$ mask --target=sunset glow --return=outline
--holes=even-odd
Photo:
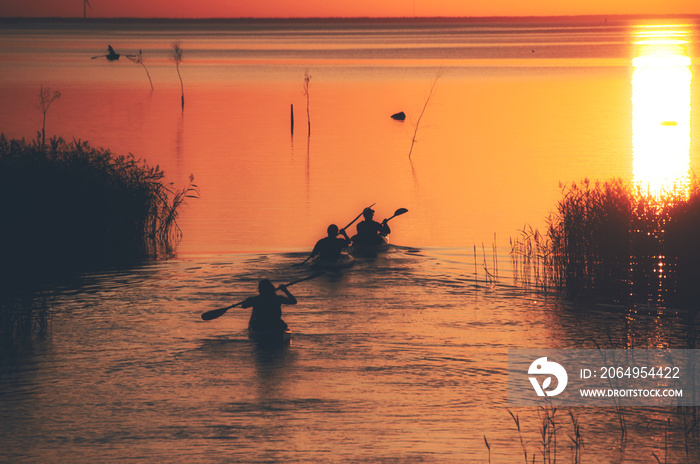
[[[686,0],[668,0],[664,2],[640,2],[595,0],[586,2],[556,2],[549,0],[538,0],[531,2],[523,2],[512,0],[500,0],[480,3],[451,0],[432,1],[424,0],[387,0],[380,2],[365,0],[350,2],[330,2],[323,0],[304,0],[293,2],[282,0],[253,1],[249,0],[205,0],[197,2],[168,2],[156,0],[147,2],[132,0],[113,2],[93,0],[86,9],[83,1],[25,0],[21,2],[6,2],[0,10],[0,17],[26,16],[33,17],[83,17],[84,12],[88,18],[251,18],[374,17],[486,17],[594,15],[614,15],[637,14],[659,15],[700,14],[699,3]]]
[[[691,60],[687,53],[687,33],[681,28],[659,27],[641,27],[637,33],[639,39],[636,43],[638,50],[637,57],[633,60],[634,70],[632,81],[633,98],[633,174],[635,184],[645,192],[657,196],[667,193],[685,193],[689,182],[690,148],[691,84],[692,77]]]

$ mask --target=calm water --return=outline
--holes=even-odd
[[[40,83],[63,92],[48,114],[46,131],[135,154],[163,167],[175,185],[184,186],[191,172],[202,193],[180,216],[184,236],[176,259],[132,269],[88,275],[47,292],[53,315],[49,336],[29,339],[0,357],[0,461],[16,462],[488,462],[487,437],[493,463],[524,461],[517,431],[507,409],[506,366],[508,348],[572,348],[614,344],[631,347],[682,347],[685,314],[670,309],[576,305],[516,286],[509,271],[508,240],[526,223],[541,227],[560,194],[559,181],[633,176],[633,60],[639,53],[639,25],[600,21],[539,23],[398,23],[137,23],[5,25],[0,33],[0,129],[10,137],[33,137],[42,122],[36,103]],[[283,311],[295,334],[292,346],[277,350],[259,348],[246,338],[247,311],[233,310],[215,321],[201,322],[200,313],[249,297],[261,276],[282,283],[305,275],[306,269],[292,268],[332,222],[344,225],[373,202],[380,217],[406,206],[411,212],[392,221],[394,250],[375,260],[366,260],[342,274],[323,276],[291,288],[301,303]],[[582,408],[573,410],[582,425],[585,462],[654,462],[651,452],[672,462],[686,462],[686,442],[671,410],[627,410],[628,438],[621,441],[615,410]],[[144,69],[124,59],[114,63],[92,58],[109,44],[122,54],[143,50],[155,89],[151,92]],[[517,408],[528,454],[539,453],[537,410]],[[558,461],[571,462],[569,412],[558,411]],[[167,48],[178,39],[185,50],[182,72],[186,104],[181,111],[179,82]],[[686,54],[694,62],[696,25],[685,20]],[[492,273],[494,234],[500,275],[496,283],[484,282],[484,260]],[[307,137],[304,71],[310,72],[311,135]],[[436,86],[422,117],[411,159],[408,154],[416,124],[434,81]],[[687,463],[700,459],[696,445],[690,445]],[[388,117],[400,110],[409,116],[403,124]],[[690,119],[687,139],[697,132],[696,120]],[[290,134],[290,107],[293,103],[296,127]],[[691,143],[690,165],[698,158]]]

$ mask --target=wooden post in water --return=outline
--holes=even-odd
[[[291,116],[291,133],[293,136],[294,128],[294,117],[293,104],[291,104],[291,110],[290,108]]]

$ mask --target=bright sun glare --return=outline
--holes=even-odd
[[[634,182],[643,192],[658,197],[665,194],[686,196],[689,183],[690,155],[691,78],[691,60],[687,52],[687,31],[681,26],[648,26],[639,28],[636,34],[638,51],[633,61],[634,70],[632,79],[633,103],[633,170]]]

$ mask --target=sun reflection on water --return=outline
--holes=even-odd
[[[689,184],[690,152],[691,82],[692,78],[691,61],[687,49],[689,43],[687,30],[681,25],[641,26],[635,31],[637,52],[633,62],[632,92],[633,114],[633,181],[640,191],[658,198],[668,195],[686,197]]]

